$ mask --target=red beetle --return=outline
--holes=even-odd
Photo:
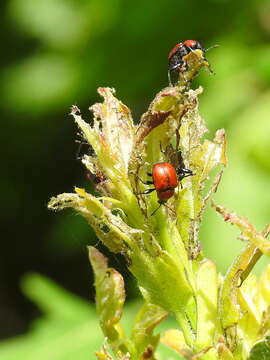
[[[168,76],[169,84],[172,85],[171,80],[171,73],[180,69],[180,68],[185,62],[183,58],[190,53],[190,52],[198,49],[202,51],[204,56],[205,51],[206,51],[202,46],[197,40],[186,40],[184,41],[179,43],[175,45],[173,49],[170,52],[168,58],[169,63],[168,72]]]
[[[193,175],[192,171],[188,169],[185,169],[182,165],[175,169],[174,166],[167,162],[157,163],[153,165],[152,172],[147,175],[152,176],[152,181],[147,181],[145,182],[141,180],[144,184],[149,185],[153,184],[155,188],[148,189],[140,194],[148,194],[154,191],[158,192],[157,193],[159,206],[151,215],[152,216],[160,207],[163,204],[170,198],[174,195],[175,189],[178,185],[179,181],[180,181],[185,177]]]
[[[158,197],[160,202],[165,202],[174,195],[174,189],[177,187],[178,183],[177,174],[175,168],[170,164],[166,162],[162,162],[164,163],[158,163],[154,165],[153,164],[152,175],[153,183]]]

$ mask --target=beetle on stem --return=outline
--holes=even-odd
[[[148,189],[139,194],[145,194],[143,195],[149,194],[154,191],[158,192],[157,193],[159,206],[155,209],[151,216],[155,214],[155,212],[173,196],[176,188],[183,178],[193,175],[192,171],[183,167],[181,163],[178,168],[176,168],[168,162],[162,162],[154,164],[152,169],[152,173],[148,173],[149,176],[152,176],[152,181],[147,181],[145,182],[140,179],[140,181],[147,185],[154,185],[154,188]]]
[[[206,62],[205,63],[205,64],[209,69],[211,73],[212,71],[209,64],[205,58],[205,52],[213,48],[218,46],[216,45],[215,45],[207,49],[203,48],[203,46],[196,40],[186,40],[177,44],[176,44],[170,52],[168,56],[169,65],[168,68],[168,75],[169,85],[172,86],[171,75],[172,73],[176,71],[180,72],[184,72],[188,69],[186,69],[187,65],[185,57],[192,52],[194,52],[199,49],[201,53],[199,57]]]

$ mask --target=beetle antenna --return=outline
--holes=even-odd
[[[214,48],[216,48],[220,46],[221,45],[216,44],[212,46],[206,49],[205,48],[205,52],[206,52]]]
[[[153,216],[159,209],[161,207],[162,203],[160,203],[158,207],[151,213],[151,216]]]
[[[158,204],[160,204],[151,214],[152,217],[159,209],[159,208],[163,205],[170,210],[174,212],[175,216],[176,214],[175,210],[167,205],[166,203],[161,202]]]

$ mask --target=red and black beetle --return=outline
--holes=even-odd
[[[154,185],[154,188],[148,189],[140,194],[148,194],[154,191],[158,192],[157,193],[159,206],[151,215],[152,216],[160,207],[163,204],[174,195],[175,189],[180,181],[185,177],[193,175],[192,171],[183,167],[181,164],[176,170],[174,166],[167,162],[160,162],[162,163],[157,163],[153,165],[152,169],[152,173],[148,173],[149,176],[152,176],[152,181],[147,181],[145,182],[141,180],[144,184],[149,185]]]
[[[185,64],[184,57],[190,53],[192,51],[200,49],[202,52],[204,56],[205,51],[206,51],[202,46],[197,40],[186,40],[184,41],[179,43],[175,45],[173,49],[170,52],[168,58],[169,63],[168,70],[168,78],[170,86],[171,84],[171,73],[180,69],[181,66]]]

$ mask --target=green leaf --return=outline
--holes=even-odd
[[[155,256],[150,256],[150,254],[143,250],[138,248],[135,254],[135,248],[133,251],[130,269],[137,279],[144,296],[148,302],[158,305],[165,309],[166,311],[175,313],[183,310],[193,292],[185,273],[183,266],[182,267],[174,261],[173,257],[165,251],[160,249]]]
[[[111,211],[103,204],[103,198],[97,198],[87,192],[83,189],[75,188],[77,194],[73,194],[65,193],[52,198],[49,203],[48,207],[53,210],[61,210],[65,208],[74,208],[85,218],[95,231],[97,235],[112,252],[121,252],[125,250],[126,244],[129,244],[132,236],[136,238],[140,235],[140,231],[129,227],[119,216],[113,215]],[[120,203],[118,200],[108,198],[105,200],[113,202]]]
[[[140,356],[144,353],[145,355],[148,354],[150,360],[150,354],[153,354],[159,342],[160,335],[154,335],[153,332],[156,326],[166,318],[168,314],[161,308],[153,304],[145,303],[141,308],[136,317],[134,326],[132,331],[131,338],[135,346],[138,355]]]
[[[242,233],[241,235],[244,240],[249,240],[246,246],[236,258],[226,273],[220,293],[220,317],[223,329],[224,329],[228,346],[233,352],[237,346],[237,334],[236,327],[241,318],[241,310],[248,313],[253,324],[252,330],[258,328],[258,320],[252,310],[249,310],[251,303],[247,304],[245,299],[240,292],[240,288],[244,280],[245,280],[263,252],[267,254],[265,244],[270,243],[264,236],[267,236],[269,232],[269,224],[262,233],[257,232],[253,226],[247,220],[240,217],[234,213],[228,211],[225,207],[217,205],[212,201],[212,206],[222,215],[225,221],[227,221],[241,229]],[[244,337],[253,336],[252,331],[247,335],[244,330]],[[245,321],[242,320],[242,325],[245,329]],[[238,305],[240,300],[242,308]]]
[[[161,307],[166,311],[174,313],[183,331],[187,344],[190,345],[194,340],[193,321],[191,313],[194,313],[194,301],[192,302],[193,289],[192,289],[190,281],[182,263],[175,261],[172,255],[160,248],[158,248],[156,254],[150,255],[146,250],[139,248],[135,250],[133,247],[130,270],[138,280],[139,287],[143,295],[147,302],[155,304]],[[186,308],[190,300],[190,309]]]
[[[238,327],[238,334],[248,346],[250,348],[258,339],[259,335],[261,339],[264,337],[263,328],[261,328],[261,316],[264,309],[262,308],[261,303],[261,295],[259,289],[258,282],[255,275],[251,274],[245,280],[240,289],[238,293],[238,300],[241,310],[242,315],[239,322]],[[265,320],[267,320],[267,315],[265,312]]]
[[[216,267],[214,263],[210,260],[206,259],[200,263],[197,275],[197,311],[198,315],[197,324],[196,349],[198,352],[209,346],[212,346],[214,334],[221,331],[217,316],[218,290],[218,281]]]
[[[122,316],[123,307],[125,300],[125,295],[124,282],[121,274],[112,268],[109,268],[107,262],[107,258],[101,254],[98,250],[93,247],[89,247],[89,258],[94,271],[95,277],[96,299],[96,306],[102,330],[112,348],[115,354],[120,350],[124,355],[133,352],[131,345],[125,337],[123,328],[120,323],[120,320]]]
[[[264,340],[257,343],[251,350],[248,360],[269,360],[270,358],[270,336],[267,336]]]
[[[30,332],[12,339],[2,341],[0,347],[0,356],[1,360],[15,360],[19,359],[28,360],[70,360],[74,359],[87,360],[93,358],[95,350],[99,347],[102,342],[102,336],[95,313],[95,308],[86,302],[62,289],[48,279],[36,274],[31,274],[23,278],[22,284],[23,290],[29,298],[36,302],[39,307],[43,310],[44,314],[32,324]]]

